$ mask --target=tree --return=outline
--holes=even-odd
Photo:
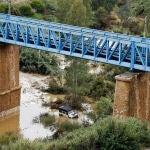
[[[100,0],[99,0],[92,0],[92,8],[94,11],[98,9],[99,6],[100,8],[101,2]]]
[[[86,26],[86,8],[83,4],[83,0],[75,0],[72,5],[68,13],[67,14],[67,23],[72,25],[81,26]]]
[[[144,21],[144,28],[143,26],[144,32],[144,36],[146,36],[147,32],[147,30],[150,30],[150,6],[149,8],[150,4],[150,0],[133,0],[131,4],[131,7],[130,8],[133,15],[134,16],[138,17],[142,17],[144,19],[143,23]]]
[[[86,65],[85,60],[82,60],[73,58],[69,67],[66,68],[66,72],[65,77],[66,83],[65,85],[67,86],[68,92],[73,94],[75,98],[78,94],[81,95],[85,92],[82,92],[86,89],[87,85],[86,80],[87,82],[89,68],[87,64]]]
[[[25,16],[33,16],[34,14],[34,13],[30,5],[23,5],[19,7],[19,11],[20,15]]]
[[[108,12],[112,11],[115,5],[117,4],[118,0],[92,0],[92,6],[93,10],[96,10],[100,7],[104,7]]]
[[[149,8],[150,4],[150,0],[133,0],[131,4],[131,9],[132,13],[136,16],[145,16],[143,17],[148,16],[150,15],[150,6]]]
[[[103,68],[102,77],[103,75],[104,79],[110,81],[115,82],[115,76],[125,72],[129,70],[128,69],[124,67],[113,66],[109,64],[105,64]]]
[[[31,4],[32,8],[34,8],[38,13],[42,13],[43,12],[45,7],[44,3],[40,0],[32,0]]]
[[[66,82],[65,84],[68,94],[72,96],[68,98],[70,99],[70,101],[74,104],[78,105],[77,102],[81,100],[81,97],[84,93],[88,86],[87,80],[88,76],[89,68],[85,60],[81,60],[76,58],[77,59],[72,59],[70,63],[70,66],[66,68],[65,80]],[[80,100],[79,98],[80,96]]]
[[[104,8],[105,6],[105,9],[109,12],[113,10],[118,1],[119,0],[110,0],[112,1],[108,0],[101,0],[101,3]]]
[[[0,13],[8,13],[8,4],[2,3],[0,5]]]
[[[45,5],[45,13],[47,14],[51,13],[49,14],[53,14],[56,10],[57,1],[51,0],[42,0]]]
[[[39,52],[36,50],[26,48],[22,48],[20,51],[20,70],[26,72],[30,72],[42,74],[49,74],[56,71],[57,70],[59,61],[58,60],[56,57],[57,56],[50,55],[50,53],[44,52],[40,52],[40,55]]]
[[[49,92],[55,94],[61,94],[65,92],[64,87],[63,89],[64,82],[63,81],[64,71],[57,67],[54,71],[50,72],[50,75],[49,86],[47,90]]]
[[[86,8],[86,26],[90,26],[93,25],[93,21],[94,17],[92,9],[92,1],[90,0],[83,0],[83,3]]]
[[[72,2],[71,0],[57,0],[57,2],[56,15],[58,22],[62,23],[66,23],[67,15],[67,14],[70,9]]]
[[[94,105],[94,109],[98,118],[102,117],[102,118],[112,114],[113,107],[112,109],[112,103],[110,98],[102,97],[101,97],[99,101]]]
[[[113,110],[113,106],[112,101],[110,98],[106,97],[101,97],[99,101],[96,102],[93,106],[93,111],[88,113],[87,112],[87,116],[95,122],[100,119],[103,118],[108,117],[108,115],[112,115]]]
[[[122,20],[127,20],[129,16],[131,16],[130,8],[129,4],[129,0],[119,0],[118,3],[118,16],[121,17]]]
[[[58,20],[58,22],[74,25],[81,26],[89,26],[93,24],[93,15],[91,5],[91,0],[73,0],[75,1],[69,0],[57,0],[57,3],[56,16]]]
[[[108,25],[108,18],[109,14],[107,10],[103,7],[100,7],[96,10],[95,15],[95,23],[94,27],[98,29],[105,29]]]
[[[114,88],[113,85],[109,84],[104,79],[100,74],[99,76],[93,79],[92,84],[89,88],[89,92],[88,95],[96,100],[97,100],[101,97],[105,97],[108,96],[108,95],[111,89],[112,92]]]

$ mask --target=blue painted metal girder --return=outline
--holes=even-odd
[[[136,69],[150,72],[150,39],[141,37],[134,36],[115,33],[102,31],[100,30],[96,30],[80,27],[49,22],[27,18],[3,14],[0,14],[0,42],[10,43],[22,46],[29,47],[42,50],[71,56],[98,61],[115,65],[127,67],[131,69]]]

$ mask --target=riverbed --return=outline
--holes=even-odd
[[[26,73],[20,72],[20,83],[22,87],[21,92],[20,109],[19,111],[4,118],[0,118],[0,135],[4,134],[6,132],[11,131],[9,132],[14,132],[23,136],[23,138],[31,140],[48,138],[52,136],[54,134],[55,130],[52,128],[46,128],[39,122],[34,123],[33,121],[34,119],[39,117],[41,115],[39,114],[48,113],[54,115],[57,121],[61,121],[68,120],[67,117],[59,117],[59,115],[58,110],[52,110],[48,107],[44,107],[43,108],[42,103],[49,102],[50,100],[54,100],[57,98],[62,98],[66,95],[55,95],[42,92],[41,89],[44,88],[48,87],[49,76],[42,76],[42,75]],[[78,119],[68,119],[72,121],[78,121],[80,124],[85,116],[82,112],[78,112],[79,117]]]
[[[35,74],[32,74],[20,72],[20,83],[22,87],[21,92],[20,108],[19,112],[14,113],[7,117],[3,118],[0,119],[0,135],[4,134],[5,132],[10,131],[15,132],[20,134],[25,138],[31,140],[33,140],[37,138],[44,138],[53,135],[53,131],[52,131],[49,129],[44,127],[40,122],[38,123],[33,123],[33,119],[43,113],[47,113],[46,112],[50,113],[51,110],[49,108],[43,107],[42,106],[42,102],[45,101],[49,101],[50,97],[51,96],[47,96],[47,93],[43,93],[40,89],[48,86],[48,76],[44,76]],[[55,95],[52,97],[55,98]]]

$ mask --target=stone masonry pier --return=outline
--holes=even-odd
[[[114,109],[113,114],[116,118],[116,116],[121,116],[124,118],[128,117],[128,116],[140,118],[143,121],[148,121],[150,125],[150,73],[148,72],[131,73],[127,72],[127,73],[122,74],[115,77],[116,79],[116,87],[115,92]]]
[[[19,84],[19,48],[20,47],[7,44],[1,44],[0,42],[0,117],[3,116],[4,116],[17,110],[19,105],[20,105],[20,90],[21,88]]]

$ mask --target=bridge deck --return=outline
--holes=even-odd
[[[28,47],[61,54],[97,61],[127,67],[131,69],[136,69],[150,72],[150,39],[146,38],[128,35],[115,33],[92,29],[74,26],[57,23],[49,22],[27,18],[9,15],[4,14],[0,14],[0,42],[10,43],[13,44]]]

